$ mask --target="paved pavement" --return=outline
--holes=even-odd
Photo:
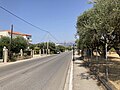
[[[0,67],[0,90],[63,90],[64,88],[66,77],[70,62],[72,57],[72,53],[71,52],[68,52],[64,53],[56,55],[43,58],[39,59],[39,58],[32,60],[30,60],[18,63],[11,64],[4,66]]]
[[[42,56],[38,55],[33,56],[35,57],[29,59],[19,60],[14,62],[10,62],[4,63],[2,58],[1,60],[0,58],[0,67],[12,64],[17,63],[23,62],[36,59],[38,58],[42,58],[50,56],[51,55],[40,55]]]
[[[93,80],[93,78],[91,78],[91,77],[88,73],[88,69],[82,66],[83,61],[79,60],[75,60],[74,64],[72,65],[74,65],[73,68],[74,66],[73,71],[73,90],[103,90],[101,87],[97,86],[97,80]],[[76,57],[78,57],[77,54]]]

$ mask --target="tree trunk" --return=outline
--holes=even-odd
[[[82,49],[81,52],[81,57],[84,57],[84,49]]]
[[[101,57],[106,58],[106,54],[105,45],[104,45],[102,50]]]

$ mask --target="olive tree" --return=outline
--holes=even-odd
[[[120,50],[120,12],[120,1],[118,0],[95,0],[95,2],[93,6],[93,8],[89,9],[90,10],[84,12],[83,14],[78,17],[77,24],[77,34],[78,34],[80,38],[80,42],[79,43],[82,49],[86,48],[88,49],[92,48],[94,50],[97,46],[98,52],[99,50],[100,55],[104,55],[105,57],[105,44],[108,43],[108,49],[106,50],[110,50],[113,47],[117,52],[120,56],[119,48]],[[103,37],[104,37],[104,39],[100,38]],[[107,38],[107,42],[106,40]]]

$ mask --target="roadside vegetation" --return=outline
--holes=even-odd
[[[0,58],[4,57],[3,56],[3,49],[5,46],[8,50],[8,54],[9,56],[11,52],[11,60],[10,59],[9,57],[8,61],[15,61],[16,61],[17,57],[21,56],[20,55],[19,52],[20,54],[20,50],[21,48],[24,52],[28,46],[28,41],[27,41],[22,37],[18,36],[18,37],[12,39],[11,43],[12,42],[10,45],[10,38],[8,37],[4,37],[0,38]],[[30,58],[25,55],[26,56],[20,59],[28,58]]]
[[[105,75],[106,74],[105,72],[107,66],[108,70],[109,75],[108,76],[109,80],[110,80],[114,82],[119,82],[118,85],[120,85],[120,60],[116,61],[113,61],[110,57],[106,62],[106,49],[108,53],[109,52],[116,52],[120,57],[120,0],[94,0],[89,3],[94,5],[93,6],[91,9],[90,9],[86,11],[77,18],[76,29],[77,27],[77,34],[79,37],[80,38],[76,40],[78,51],[79,51],[78,54],[80,54],[80,49],[81,51],[82,59],[87,59],[84,64],[88,66],[90,69],[91,70],[96,70],[94,74],[98,74],[103,75],[100,77],[106,78]],[[98,55],[97,58],[95,53],[98,53],[99,57]]]
[[[118,55],[119,54],[120,56],[120,0],[97,0],[93,2],[90,3],[93,4],[93,8],[90,9],[84,12],[83,14],[78,17],[77,22],[77,34],[79,37],[79,39],[77,41],[78,45],[77,46],[83,51],[85,49],[86,49],[92,52],[97,48],[98,53],[103,57],[105,57],[106,53],[105,52],[105,46],[107,42],[107,51],[108,51],[112,48],[114,48]]]
[[[43,48],[44,50],[44,54],[46,53],[47,45],[47,43],[49,47],[48,47],[50,50],[50,54],[57,54],[61,52],[65,52],[67,49],[67,51],[72,50],[72,47],[71,46],[67,46],[57,45],[56,44],[52,42],[47,42],[49,43],[45,42],[35,44],[31,44],[26,40],[22,37],[18,36],[18,37],[12,39],[12,44],[10,44],[10,38],[8,37],[4,37],[0,38],[0,58],[2,58],[3,54],[3,50],[4,46],[8,49],[8,53],[9,57],[11,52],[12,56],[11,54],[11,60],[10,57],[8,61],[15,61],[21,59],[31,58],[32,57],[31,54],[31,50],[34,50],[34,54],[38,54],[40,53],[39,51],[41,50],[41,54],[43,54]],[[24,54],[23,55],[21,58],[20,54],[20,50],[22,49]]]

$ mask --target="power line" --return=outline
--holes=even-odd
[[[57,41],[60,42],[49,32],[48,32],[51,36],[53,38]]]
[[[58,42],[59,42],[50,32],[39,27],[31,23],[20,17],[10,11],[5,8],[1,6],[0,7],[1,9],[7,12],[20,20],[28,24],[33,27],[45,32],[49,34],[50,34],[50,36],[56,40]]]
[[[48,33],[44,35],[40,41],[43,41],[47,35]]]

